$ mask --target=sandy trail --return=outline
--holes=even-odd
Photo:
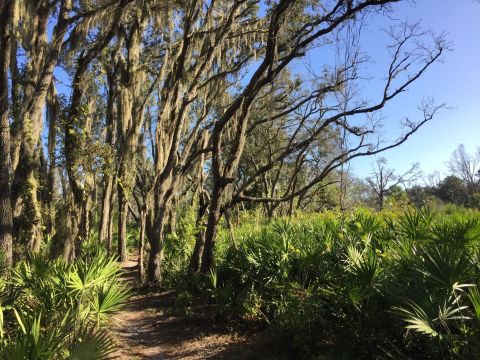
[[[215,325],[204,319],[185,319],[174,315],[175,303],[175,294],[171,292],[154,293],[143,290],[137,290],[121,312],[115,316],[113,330],[118,350],[112,355],[111,359],[214,359],[247,359],[256,358],[254,348],[255,336],[240,335],[233,333],[224,325]],[[129,261],[121,265],[126,271],[125,278],[134,286],[136,270],[136,261]]]

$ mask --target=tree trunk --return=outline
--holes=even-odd
[[[103,184],[103,189],[101,209],[100,219],[99,226],[99,239],[100,243],[108,243],[107,238],[108,240],[109,227],[111,220],[111,204],[112,200],[113,180],[111,176],[104,174],[105,178]]]
[[[163,258],[164,232],[164,224],[166,212],[164,206],[164,202],[158,202],[155,210],[151,212],[147,230],[147,236],[150,246],[150,251],[147,270],[147,279],[149,283],[160,283],[162,279],[161,274],[161,265]]]
[[[197,235],[195,244],[194,249],[192,253],[189,265],[189,272],[192,274],[198,273],[200,269],[201,263],[201,258],[204,250],[205,240],[205,229],[201,228],[198,233]]]
[[[56,226],[56,230],[51,242],[50,255],[52,259],[62,256],[66,262],[74,259],[75,255],[75,244],[73,240],[78,226],[75,222],[75,214],[72,213],[72,206],[68,203],[72,201],[71,197],[67,197],[65,203],[58,210],[55,222]]]
[[[10,132],[8,116],[8,78],[9,60],[11,48],[11,41],[8,29],[12,6],[12,1],[7,0],[1,9],[0,20],[0,119],[0,245],[4,253],[5,266],[11,267],[13,260],[13,250],[12,239],[13,223],[11,203],[10,174]]]
[[[106,242],[109,254],[111,250],[111,237],[109,234],[111,230],[112,214],[113,186],[114,182],[112,174],[108,170],[104,172],[102,200],[99,228],[99,241],[102,243]],[[117,93],[116,80],[116,74],[113,64],[106,65],[106,71],[108,87],[108,94],[106,114],[106,130],[105,143],[113,148],[113,146],[115,139],[115,108],[114,106]]]
[[[12,158],[12,168],[14,175],[12,190],[12,201],[14,212],[14,228],[18,230],[18,234],[28,242],[28,246],[31,251],[38,251],[42,240],[42,218],[41,205],[37,196],[38,188],[38,159],[37,152],[43,123],[42,118],[46,97],[52,81],[54,70],[61,52],[64,41],[64,37],[69,27],[68,17],[72,6],[71,1],[62,1],[50,43],[46,46],[48,35],[48,23],[51,4],[47,1],[36,1],[36,13],[27,15],[34,18],[31,23],[36,25],[32,29],[32,47],[27,53],[27,76],[28,80],[24,85],[24,90],[21,113],[19,116],[20,128],[16,135],[20,140],[15,142]]]
[[[205,239],[205,226],[203,218],[207,210],[208,206],[207,202],[205,198],[206,196],[202,193],[200,196],[196,222],[198,231],[194,248],[190,261],[189,266],[189,272],[192,274],[197,273],[200,269],[201,261],[201,257],[203,253],[204,249]]]
[[[150,250],[148,262],[147,273],[147,279],[149,283],[157,283],[161,282],[161,264],[163,257],[163,245],[162,232],[158,229],[151,229],[148,233],[148,238],[150,245]]]
[[[146,224],[146,210],[142,210],[140,216],[140,233],[138,245],[138,275],[139,281],[143,283],[145,277],[144,260],[144,251]]]
[[[118,211],[119,209],[118,219],[117,254],[120,262],[125,262],[127,259],[126,247],[127,237],[127,226],[128,204],[128,200],[122,185],[120,182],[118,185]]]
[[[26,244],[29,251],[35,252],[39,250],[42,238],[41,231],[41,206],[38,197],[39,183],[38,174],[39,160],[34,150],[31,150],[31,156],[28,154],[30,150],[26,151],[21,151],[20,158],[20,162],[15,173],[12,188],[12,202],[14,211],[13,216],[14,226],[15,232],[14,236],[18,241]],[[32,145],[24,143],[22,147],[29,147]]]
[[[382,211],[384,206],[384,195],[383,191],[380,191],[379,198],[379,211]]]
[[[75,214],[75,221],[78,225],[78,230],[75,234],[75,251],[71,259],[79,258],[82,254],[82,249],[84,241],[88,235],[88,200],[84,199],[80,204],[77,202],[72,205],[76,208],[72,208],[72,213]]]
[[[112,253],[113,233],[113,223],[114,225],[113,216],[113,209],[114,195],[112,192],[111,201],[109,207],[108,223],[107,244],[107,251],[110,256]]]
[[[50,91],[48,95],[47,108],[47,117],[49,129],[48,132],[48,166],[47,185],[46,208],[48,213],[46,217],[46,225],[45,232],[48,234],[52,234],[54,230],[55,208],[53,202],[55,198],[55,174],[57,169],[55,156],[56,144],[56,125],[59,109],[58,100],[54,84],[52,81]]]
[[[217,227],[219,221],[221,217],[220,204],[221,195],[223,191],[223,187],[222,189],[214,189],[214,192],[212,196],[208,217],[207,225],[205,233],[205,242],[201,262],[200,272],[203,274],[207,274],[213,269],[214,265],[214,250],[217,232],[218,228]]]
[[[225,217],[226,224],[228,229],[231,242],[231,247],[232,245],[234,249],[238,249],[238,247],[236,241],[233,227],[230,220],[230,210],[228,209],[226,209],[224,213]]]

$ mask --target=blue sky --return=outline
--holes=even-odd
[[[430,29],[436,32],[446,32],[453,50],[444,55],[444,62],[433,65],[425,76],[413,85],[408,92],[388,105],[381,114],[385,119],[384,131],[386,136],[395,137],[398,133],[398,123],[407,116],[413,120],[418,119],[417,108],[423,97],[430,97],[441,103],[445,102],[451,108],[441,112],[429,123],[422,128],[403,145],[382,154],[388,161],[388,166],[400,172],[407,170],[413,162],[418,162],[426,174],[436,170],[446,175],[445,163],[458,145],[463,142],[470,153],[480,144],[480,2],[473,0],[405,0],[394,6],[393,18],[399,21],[406,20],[413,22],[421,21],[422,29]],[[365,28],[362,37],[362,46],[371,57],[372,77],[381,78],[385,72],[375,74],[375,69],[384,69],[388,59],[384,34],[379,30],[392,24],[392,20],[377,15]],[[350,166],[354,175],[365,178],[370,172],[374,158],[355,159]],[[377,98],[372,88],[367,85],[362,90],[362,97]],[[57,83],[58,91],[69,96],[70,89],[66,86]],[[56,77],[68,83],[68,76],[57,68]],[[315,66],[315,55],[307,60]]]
[[[415,2],[403,2],[395,6],[395,12],[393,16],[397,19],[408,19],[411,23],[421,20],[422,28],[447,33],[447,38],[451,41],[453,50],[444,55],[444,62],[435,64],[423,78],[412,86],[410,90],[399,99],[387,107],[382,113],[385,118],[385,132],[394,134],[396,129],[393,125],[406,116],[415,119],[415,108],[424,96],[432,97],[439,103],[446,102],[450,109],[444,110],[403,145],[382,154],[388,161],[388,166],[400,172],[407,170],[413,162],[419,162],[422,169],[428,174],[438,169],[444,176],[447,172],[445,163],[458,145],[463,142],[469,152],[473,152],[480,143],[480,3],[470,0],[419,0]],[[377,18],[367,27],[363,41],[367,48],[377,47],[378,28],[382,27],[384,20]],[[372,157],[352,162],[352,170],[355,175],[365,177],[371,170]],[[386,60],[386,53],[382,48],[374,49],[374,61],[380,63]]]

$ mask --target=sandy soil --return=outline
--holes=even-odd
[[[112,355],[111,359],[183,359],[191,360],[196,359],[249,359],[268,358],[268,355],[259,357],[258,346],[259,341],[256,333],[242,334],[233,333],[226,325],[212,323],[208,320],[200,318],[190,318],[186,319],[175,315],[175,294],[171,292],[149,292],[139,289],[129,301],[125,308],[115,316],[113,330],[118,350]],[[133,260],[122,265],[126,271],[125,277],[133,284],[135,276],[136,264]]]

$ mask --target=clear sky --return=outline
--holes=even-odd
[[[424,96],[432,97],[438,102],[446,102],[451,109],[444,110],[403,145],[382,154],[388,161],[388,167],[401,172],[407,170],[412,162],[418,162],[426,174],[438,170],[444,176],[447,172],[445,163],[458,145],[463,142],[469,152],[473,152],[480,143],[480,3],[472,0],[418,0],[414,2],[403,2],[394,7],[395,11],[393,16],[397,19],[407,19],[413,23],[421,19],[422,29],[431,29],[437,32],[445,31],[452,44],[452,50],[444,55],[444,62],[435,64],[423,78],[412,86],[410,91],[383,111],[386,125],[384,130],[393,134],[395,129],[389,124],[396,123],[407,116],[415,119],[413,110]],[[382,25],[382,20],[378,19],[369,25],[363,40],[367,48],[379,45],[375,42],[378,30]],[[353,161],[352,170],[357,176],[365,177],[371,170],[372,157]],[[379,58],[371,60],[382,62],[381,54],[386,54],[383,49],[374,50],[374,56]]]

